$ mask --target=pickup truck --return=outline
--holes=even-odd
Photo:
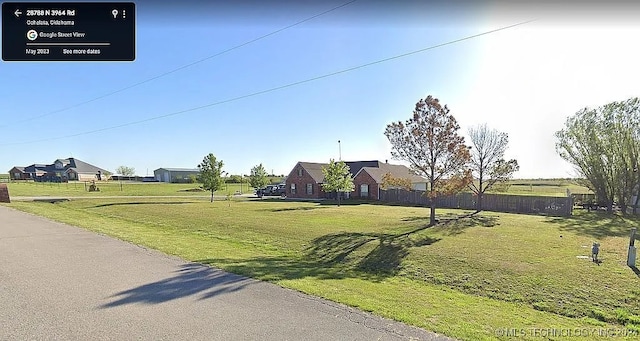
[[[269,196],[286,196],[286,185],[282,184],[278,185],[269,185],[264,188],[256,190],[256,194],[258,197]]]

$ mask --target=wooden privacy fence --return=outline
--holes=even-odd
[[[574,201],[574,204],[579,205],[585,204],[592,203],[596,202],[596,199],[595,194],[578,194],[572,193],[571,195]]]
[[[489,211],[515,213],[534,214],[543,214],[553,216],[571,216],[573,207],[573,197],[567,197],[532,196],[518,195],[489,194],[483,194],[483,210]],[[394,189],[380,190],[380,201],[385,202],[430,206],[430,199],[425,195],[425,191]],[[471,193],[461,193],[456,195],[444,196],[436,198],[436,207],[441,208],[476,209],[477,197]]]

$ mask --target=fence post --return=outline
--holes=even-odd
[[[637,229],[633,227],[631,231],[630,240],[628,254],[627,265],[630,267],[635,267],[636,259],[636,248],[634,244],[635,240],[635,237]]]

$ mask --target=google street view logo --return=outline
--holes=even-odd
[[[27,38],[32,41],[36,40],[38,36],[38,35],[37,31],[33,30],[29,30],[27,33]]]

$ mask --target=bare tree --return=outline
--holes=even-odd
[[[511,178],[515,172],[519,170],[519,165],[515,159],[505,161],[504,156],[508,143],[508,134],[497,130],[488,128],[486,124],[469,128],[469,135],[472,143],[471,162],[471,167],[475,181],[469,183],[469,188],[477,195],[478,199],[476,204],[478,212],[482,210],[482,201],[484,193],[497,184],[505,182]]]

